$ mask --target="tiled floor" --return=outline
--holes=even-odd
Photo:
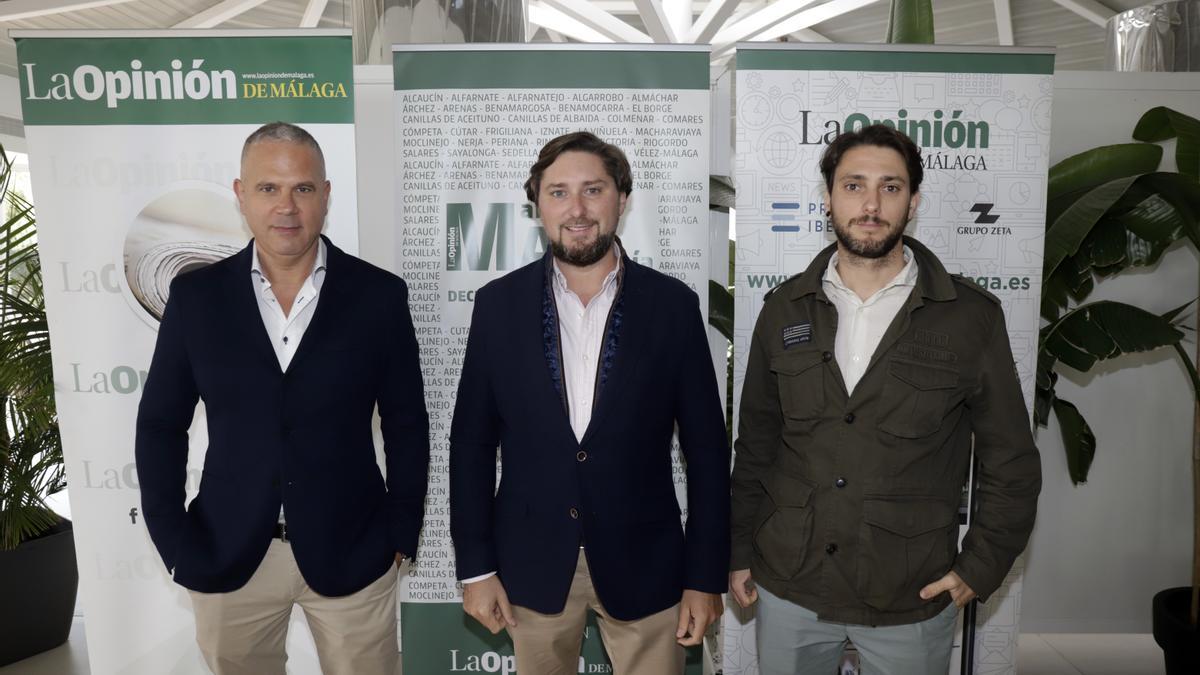
[[[1024,634],[1019,638],[1018,675],[1160,675],[1164,672],[1161,652],[1150,634]],[[83,620],[77,616],[67,645],[0,669],[0,675],[89,675]]]

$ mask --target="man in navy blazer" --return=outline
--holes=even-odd
[[[180,275],[172,284],[137,419],[136,456],[145,520],[153,541],[175,581],[191,591],[201,653],[217,675],[284,673],[286,632],[294,603],[306,611],[324,673],[393,675],[397,666],[395,591],[398,563],[415,552],[423,513],[429,450],[428,427],[416,342],[403,280],[343,252],[322,236],[330,191],[321,150],[311,135],[295,125],[274,122],[255,131],[245,142],[235,194],[254,239],[243,251],[206,268]],[[209,440],[198,495],[184,509],[189,427],[199,400],[204,402]],[[377,406],[381,419],[387,478],[382,476],[375,458],[371,418]]]
[[[729,549],[729,450],[715,376],[696,294],[679,281],[631,261],[614,235],[633,185],[629,164],[621,150],[584,131],[554,138],[542,150],[526,185],[527,196],[536,204],[549,242],[546,256],[478,290],[450,435],[451,528],[466,611],[495,633],[506,627],[513,640],[518,672],[545,675],[576,673],[587,608],[593,610],[617,675],[661,675],[683,672],[683,645],[699,644],[708,625],[720,615]],[[672,473],[671,441],[676,425],[687,471],[687,528],[681,526]],[[495,489],[497,447],[502,457],[502,479]]]

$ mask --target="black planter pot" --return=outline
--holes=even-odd
[[[78,574],[71,521],[63,520],[43,536],[23,543],[14,550],[0,552],[0,667],[61,645],[69,637],[78,586]]]
[[[1194,675],[1200,672],[1200,632],[1190,624],[1189,618],[1191,587],[1178,587],[1161,591],[1153,597],[1153,616],[1152,621],[1154,637],[1159,646],[1163,649],[1167,675]]]

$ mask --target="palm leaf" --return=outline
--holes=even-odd
[[[0,417],[4,418],[0,431],[0,550],[14,547],[23,541],[37,536],[57,522],[58,518],[45,504],[45,497],[63,488],[65,482],[60,434],[55,409],[50,347],[44,304],[44,290],[36,245],[36,222],[32,205],[19,195],[8,192],[11,165],[0,147],[0,200],[8,204],[7,214],[0,224]]]

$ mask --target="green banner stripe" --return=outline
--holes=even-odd
[[[1054,54],[941,52],[809,50],[754,50],[739,51],[736,57],[738,70],[818,70],[841,71],[973,73],[1025,74],[1048,75],[1054,72]]]
[[[57,38],[18,38],[17,45],[23,114],[25,125],[99,125],[261,123],[280,119],[300,123],[353,123],[353,76],[352,45],[350,36],[249,37]]]
[[[394,90],[458,89],[553,88],[687,89],[705,90],[709,88],[709,56],[707,52],[657,51],[544,51],[504,50],[500,51],[398,51],[393,53]]]
[[[501,664],[513,662],[513,647],[507,632],[494,635],[462,611],[462,604],[455,602],[418,603],[414,602],[400,602],[401,614],[403,672],[424,675],[451,675],[464,672],[507,672]],[[586,637],[582,642],[580,655],[585,667],[582,673],[612,673],[611,666],[603,645],[594,613],[589,612],[586,627]],[[701,647],[690,647],[686,649],[684,675],[701,675],[703,655]]]

